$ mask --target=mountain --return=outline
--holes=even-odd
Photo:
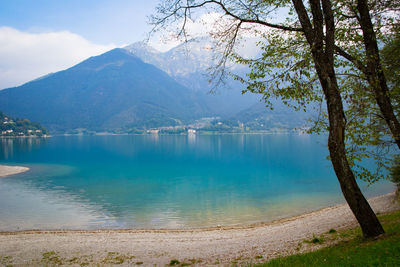
[[[269,130],[274,128],[287,129],[302,128],[306,123],[307,119],[316,114],[311,105],[309,105],[309,110],[307,114],[302,111],[295,111],[291,108],[277,101],[273,101],[273,108],[272,110],[263,103],[259,102],[246,109],[242,110],[235,115],[230,120],[234,121],[238,121],[242,122],[246,126],[253,130]]]
[[[177,46],[166,52],[161,52],[154,49],[142,42],[132,44],[124,48],[131,53],[139,57],[144,61],[157,67],[163,70],[177,81],[193,91],[198,95],[215,116],[219,116],[226,120],[242,122],[251,129],[256,130],[264,130],[274,128],[298,128],[302,127],[309,116],[302,112],[296,112],[279,101],[272,99],[274,109],[272,110],[266,107],[260,100],[260,95],[248,93],[242,95],[242,90],[245,89],[243,84],[228,77],[226,81],[227,87],[217,88],[215,95],[208,93],[213,89],[209,82],[208,70],[216,63],[215,58],[217,52],[212,48],[215,46],[210,39],[206,37],[194,39]],[[254,58],[259,56],[260,50],[257,46],[258,39],[247,38],[238,44],[237,52],[241,55],[247,58]],[[228,71],[244,76],[248,71],[247,67],[229,62],[228,65]],[[312,115],[316,115],[311,104],[308,112]]]
[[[207,105],[210,111],[212,111],[215,115],[223,117],[231,117],[241,110],[248,108],[257,103],[260,97],[253,94],[242,94],[242,90],[245,89],[243,84],[228,77],[226,81],[226,85],[215,90],[214,85],[209,83],[210,78],[208,74],[209,68],[215,65],[215,52],[212,41],[208,38],[204,37],[194,39],[177,46],[166,52],[160,52],[154,49],[142,42],[132,44],[124,48],[131,53],[139,57],[145,62],[153,65],[161,69],[167,73],[179,83],[194,91]],[[230,70],[243,74],[247,69],[240,65],[230,64]],[[248,43],[251,48],[255,46],[253,41],[249,39]],[[245,54],[249,54],[249,52],[242,51]]]
[[[143,42],[137,42],[125,47],[124,49],[139,57],[145,62],[154,65],[167,73],[172,77],[182,82],[184,77],[193,73],[199,73],[197,72],[205,73],[208,68],[212,66],[214,62],[213,57],[214,53],[212,49],[211,42],[208,38],[201,38],[190,40],[186,43],[181,44],[165,52],[160,52],[154,49]],[[187,85],[191,88],[193,87],[193,83]]]
[[[20,117],[39,122],[53,133],[71,131],[107,131],[140,132],[144,129],[191,124],[196,120],[206,117],[218,117],[227,125],[244,123],[250,130],[300,127],[304,116],[278,104],[272,112],[259,102],[260,96],[250,93],[242,95],[243,84],[227,79],[228,88],[218,88],[215,94],[208,94],[212,88],[205,71],[212,65],[213,53],[210,42],[206,39],[192,41],[178,46],[166,52],[157,51],[143,43],[135,43],[123,49],[115,49],[98,56],[90,58],[66,70],[46,75],[18,87],[0,90],[0,110],[14,117]],[[246,71],[242,66],[230,64],[231,70]]]
[[[90,58],[66,70],[42,77],[18,87],[5,89],[0,91],[0,109],[10,115],[20,117],[25,117],[41,123],[51,131],[64,131],[69,129],[82,128],[99,131],[111,129],[141,127],[149,128],[184,123],[199,117],[211,115],[207,105],[192,91],[178,83],[167,74],[154,66],[144,62],[136,56],[123,49],[115,49],[101,55]]]

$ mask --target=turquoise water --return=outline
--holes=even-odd
[[[282,218],[344,202],[339,186],[330,164],[327,160],[326,138],[321,135],[204,135],[160,136],[156,135],[136,136],[80,136],[54,137],[46,139],[0,139],[0,164],[28,166],[31,171],[0,179],[0,231],[31,229],[90,229],[113,228],[191,228],[227,225],[248,224]],[[394,191],[394,187],[390,182],[384,181],[368,187],[365,183],[359,182],[367,197]]]

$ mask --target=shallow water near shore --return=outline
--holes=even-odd
[[[344,202],[339,186],[329,161],[327,161],[326,137],[290,134],[274,135],[183,135],[109,136],[63,136],[44,139],[0,139],[0,164],[27,166],[30,171],[0,179],[0,231],[10,231],[32,229],[93,229],[116,228],[199,228],[223,225],[240,225],[273,220],[295,215]],[[382,181],[370,186],[363,182],[359,183],[367,197],[393,192],[394,187],[390,182]]]

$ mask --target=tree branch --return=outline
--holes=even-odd
[[[243,18],[238,15],[235,14],[228,9],[225,4],[224,4],[220,1],[212,0],[208,0],[196,5],[190,5],[182,6],[178,7],[175,13],[180,10],[183,9],[194,9],[202,7],[209,4],[214,4],[220,7],[225,13],[227,15],[235,19],[240,21],[242,23],[248,23],[257,24],[265,26],[276,29],[278,29],[286,31],[303,32],[303,28],[299,28],[281,25],[277,24],[269,23],[265,21],[259,19],[258,17],[254,19],[247,18]],[[171,13],[171,15],[169,17],[173,15]]]
[[[367,75],[367,69],[365,65],[359,60],[354,57],[348,53],[343,49],[340,47],[336,45],[335,46],[335,52],[341,56],[345,58],[354,64],[358,70],[359,69],[363,74]]]
[[[313,42],[314,38],[314,34],[313,27],[312,25],[306,9],[302,1],[303,0],[292,0],[293,3],[297,14],[303,29],[305,29],[303,31],[307,40],[307,42],[311,45]]]
[[[326,31],[325,50],[325,52],[329,60],[333,67],[334,60],[333,56],[334,52],[334,42],[335,36],[334,38],[335,33],[334,16],[333,14],[331,1],[327,0],[322,0],[322,6],[324,15]]]

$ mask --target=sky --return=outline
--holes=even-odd
[[[91,56],[98,55],[116,47],[121,47],[145,39],[151,27],[148,23],[148,16],[155,13],[155,8],[159,0],[35,0],[0,0],[0,89],[17,86],[46,74],[68,68]],[[162,44],[155,44],[156,48],[163,50]]]

